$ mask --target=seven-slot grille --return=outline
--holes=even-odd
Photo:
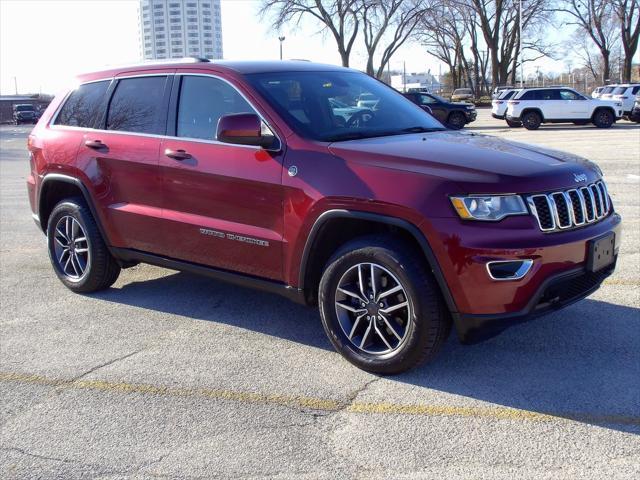
[[[602,180],[592,184],[574,189],[544,194],[539,194],[528,196],[527,201],[532,212],[539,224],[540,229],[545,232],[560,231],[578,227],[596,222],[604,218],[610,213],[611,205],[606,186]]]

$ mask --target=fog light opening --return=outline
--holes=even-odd
[[[533,260],[527,259],[525,260],[491,261],[487,263],[487,270],[491,279],[499,281],[518,280],[523,278],[530,270],[533,264]]]

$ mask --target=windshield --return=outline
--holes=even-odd
[[[453,94],[470,94],[471,92],[471,90],[469,89],[457,89],[455,90],[454,90]]]
[[[432,131],[445,129],[439,122],[393,89],[366,75],[356,72],[317,72],[277,72],[246,75],[250,82],[297,134],[310,139],[327,142]]]
[[[602,94],[606,94],[611,93],[614,89],[616,87],[606,87],[602,90]]]
[[[618,87],[612,90],[614,91],[610,92],[614,95],[619,95],[624,93],[628,87]]]
[[[34,109],[32,105],[17,105],[15,108],[16,111],[33,111]]]

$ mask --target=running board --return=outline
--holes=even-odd
[[[277,294],[285,297],[297,303],[306,305],[303,290],[275,281],[198,264],[174,259],[136,250],[123,248],[111,247],[110,251],[116,259],[125,262],[140,262],[174,270],[187,272],[211,278],[240,286]]]

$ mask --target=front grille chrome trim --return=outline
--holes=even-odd
[[[555,218],[551,210],[551,204],[548,196],[544,194],[534,195],[527,198],[527,201],[530,207],[532,212],[537,219],[540,230],[547,232],[553,231],[556,229]],[[551,226],[546,228],[542,223],[539,213],[535,204],[535,199],[540,197],[544,198],[548,206],[550,214]]]
[[[560,191],[526,196],[527,203],[533,215],[537,220],[540,230],[546,233],[569,230],[600,221],[611,213],[612,207],[606,185],[603,180],[581,187]],[[563,221],[565,206],[567,210],[568,222]],[[578,218],[583,218],[579,223]]]

